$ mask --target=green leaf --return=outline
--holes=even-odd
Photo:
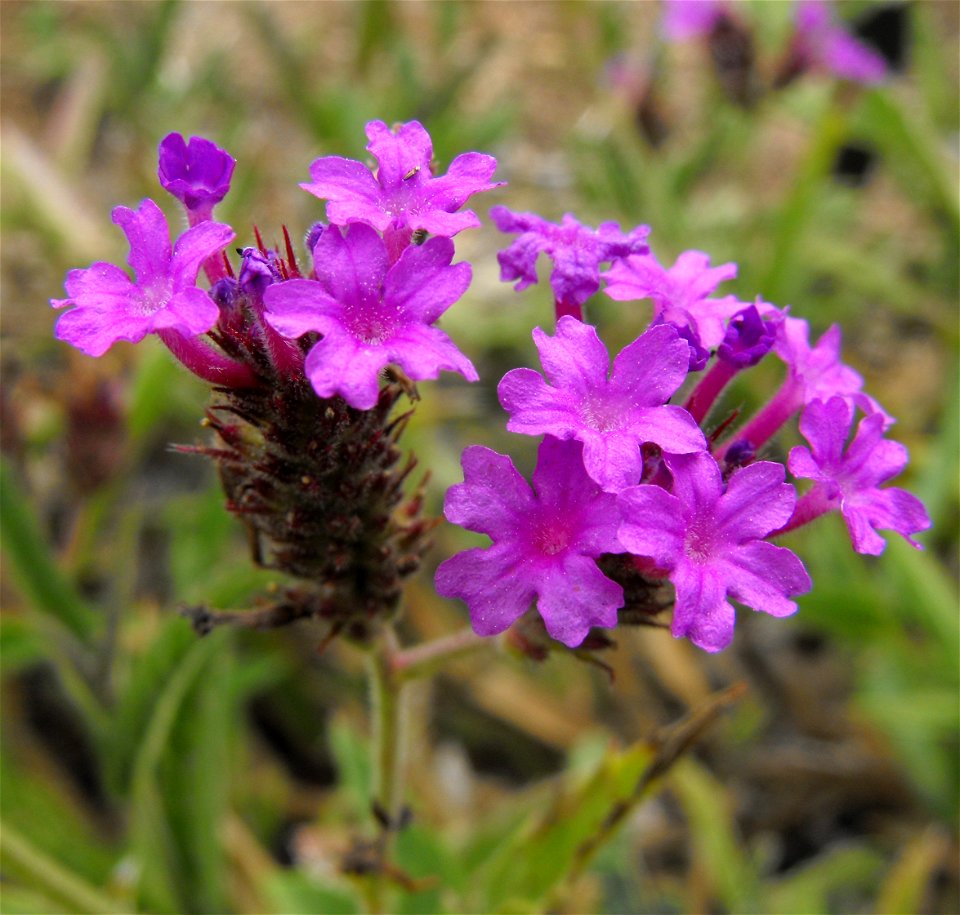
[[[2,547],[14,579],[26,598],[36,610],[56,620],[73,634],[87,642],[97,629],[97,617],[93,610],[87,606],[57,567],[51,556],[49,547],[41,533],[40,528],[23,495],[22,487],[14,472],[5,461],[0,461],[0,530],[3,538]]]
[[[311,915],[352,915],[361,911],[359,902],[355,894],[347,887],[333,886],[314,880],[304,873],[293,871],[277,871],[271,872],[261,885],[260,891],[272,905],[275,912],[290,915],[294,913],[311,913]]]

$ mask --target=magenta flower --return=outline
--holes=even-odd
[[[711,34],[720,22],[729,15],[729,0],[662,0],[663,13],[660,25],[661,34],[669,41],[682,41]]]
[[[583,459],[587,474],[609,492],[639,482],[643,468],[642,444],[651,441],[667,452],[684,453],[705,449],[703,431],[683,408],[665,404],[686,378],[690,349],[673,328],[662,324],[651,328],[619,353],[610,372],[609,354],[593,327],[566,315],[558,322],[556,335],[551,338],[538,327],[533,333],[547,380],[531,368],[518,368],[506,373],[497,390],[502,405],[511,415],[507,429],[527,435],[548,434],[562,440],[575,439],[583,443]]]
[[[531,489],[508,457],[481,446],[470,446],[463,455],[464,482],[448,489],[444,512],[448,521],[490,536],[492,546],[467,550],[444,561],[436,572],[436,589],[443,596],[461,598],[468,606],[474,631],[483,636],[501,633],[521,617],[534,601],[551,637],[573,648],[581,643],[593,626],[612,627],[617,624],[617,612],[623,603],[623,589],[601,573],[594,560],[602,554],[623,552],[617,540],[619,517],[615,496],[604,493],[584,472],[580,445],[547,437],[540,446]]]
[[[213,209],[228,193],[235,164],[234,158],[210,141],[200,137],[191,137],[188,145],[180,133],[170,133],[159,144],[159,159],[158,174],[161,185],[184,205],[192,225],[210,219]]]
[[[421,246],[410,246],[391,266],[384,241],[371,227],[357,223],[344,233],[333,227],[322,233],[313,252],[317,280],[297,279],[268,286],[264,292],[265,320],[282,335],[295,339],[311,331],[324,335],[307,354],[304,368],[318,396],[326,398],[339,394],[356,409],[371,409],[378,400],[378,374],[389,362],[400,366],[413,380],[435,379],[441,370],[457,371],[473,382],[479,378],[472,364],[434,323],[463,294],[471,280],[471,266],[465,262],[451,265],[454,249],[450,239],[433,238]]]
[[[166,217],[155,202],[146,198],[136,210],[116,206],[111,217],[127,236],[130,247],[128,262],[137,277],[134,282],[120,267],[102,262],[68,272],[65,284],[67,298],[50,301],[55,308],[73,306],[57,320],[55,335],[91,356],[102,356],[117,340],[140,341],[147,333],[172,331],[187,338],[209,331],[218,319],[218,308],[208,294],[196,286],[197,275],[204,260],[222,250],[235,236],[228,225],[204,222],[189,229],[181,235],[172,249]]]
[[[634,255],[618,261],[604,275],[606,294],[617,301],[651,299],[654,306],[653,323],[668,323],[680,328],[689,328],[692,333],[691,349],[696,349],[696,340],[702,348],[710,349],[721,343],[725,334],[725,321],[747,306],[732,296],[714,300],[710,295],[720,283],[737,276],[737,265],[730,263],[711,268],[709,256],[700,251],[687,251],[682,253],[672,267],[664,268],[653,255]]]
[[[621,233],[618,222],[604,222],[595,230],[583,225],[570,214],[565,214],[560,225],[548,222],[534,213],[515,213],[502,205],[490,209],[490,216],[501,232],[521,234],[506,250],[498,254],[502,282],[516,282],[515,290],[520,291],[537,282],[536,261],[541,250],[555,263],[550,280],[557,304],[557,318],[567,313],[580,318],[582,304],[600,288],[599,265],[608,262],[633,254],[645,254],[650,250],[645,243],[650,227],[640,225],[628,234]]]
[[[446,175],[434,177],[431,168],[433,149],[429,134],[418,121],[410,121],[392,130],[381,120],[366,124],[367,149],[379,164],[375,177],[362,162],[334,156],[319,158],[310,165],[312,182],[300,184],[305,190],[326,201],[329,222],[343,226],[353,222],[366,223],[385,233],[392,253],[404,248],[414,230],[422,230],[438,236],[450,237],[465,229],[479,226],[480,222],[472,211],[456,212],[472,194],[499,187],[503,182],[490,182],[497,165],[493,157],[474,152],[461,154],[452,161]]]
[[[831,5],[823,0],[801,0],[796,4],[795,31],[791,46],[792,69],[800,71],[811,69],[826,71],[844,79],[867,84],[881,82],[887,75],[887,66],[881,55],[857,39],[844,28],[835,22]]]
[[[674,637],[688,637],[696,645],[712,653],[723,649],[732,641],[736,611],[726,598],[731,597],[754,609],[779,617],[790,615],[798,608],[789,597],[809,591],[812,583],[800,560],[791,551],[768,543],[763,538],[783,525],[795,506],[794,487],[784,483],[784,466],[773,462],[759,462],[733,473],[725,490],[719,467],[710,454],[704,453],[666,456],[665,460],[674,480],[672,494],[656,485],[642,485],[624,489],[619,496],[623,521],[618,535],[624,547],[636,555],[650,558],[672,580],[677,594],[671,630]]]
[[[900,533],[913,547],[922,548],[910,535],[930,528],[931,522],[921,501],[910,493],[895,487],[880,489],[880,485],[900,473],[908,462],[907,449],[900,443],[884,439],[884,416],[879,413],[867,413],[859,423],[855,436],[845,449],[855,412],[853,407],[841,397],[833,397],[829,401],[815,400],[808,405],[801,416],[799,428],[811,447],[797,446],[790,451],[788,466],[794,477],[813,479],[815,485],[800,501],[788,528],[794,528],[830,510],[839,509],[849,531],[854,548],[860,554],[879,555],[885,548],[885,541],[875,532],[880,528]]]

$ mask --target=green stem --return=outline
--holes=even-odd
[[[479,636],[468,626],[460,631],[447,636],[406,649],[396,650],[391,659],[391,665],[394,675],[402,682],[426,677],[435,673],[447,664],[458,659],[493,647],[497,644],[496,640]]]
[[[65,869],[56,861],[34,846],[8,824],[4,823],[0,832],[0,852],[2,856],[4,869],[21,877],[32,887],[38,889],[51,900],[61,903],[69,910],[88,913],[120,913],[129,910],[124,905],[103,893],[80,877]]]
[[[373,720],[374,772],[373,796],[392,824],[396,822],[402,797],[401,772],[403,749],[402,744],[401,695],[402,683],[395,673],[393,658],[397,650],[396,638],[393,630],[388,628],[384,632],[382,639],[370,654],[369,669],[371,696],[371,711]]]

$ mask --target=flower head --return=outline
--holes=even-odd
[[[135,211],[121,206],[113,210],[112,217],[127,236],[130,246],[128,261],[136,276],[135,282],[120,267],[102,262],[69,272],[65,282],[67,298],[50,301],[55,308],[73,306],[57,320],[55,335],[91,356],[101,356],[117,340],[139,341],[148,333],[171,330],[188,338],[208,331],[218,320],[218,308],[208,294],[196,286],[197,275],[204,260],[224,248],[234,237],[233,229],[226,225],[206,221],[188,229],[171,249],[169,230],[165,216],[155,202],[146,198]]]
[[[445,515],[450,522],[490,536],[492,546],[468,550],[443,561],[436,573],[436,590],[443,596],[460,598],[467,603],[475,631],[481,635],[494,635],[506,629],[525,613],[534,601],[550,636],[573,648],[580,644],[593,626],[613,627],[623,600],[623,589],[600,572],[595,561],[601,554],[622,552],[617,540],[618,515],[615,496],[603,492],[584,472],[580,446],[575,442],[562,442],[547,436],[541,444],[531,489],[508,457],[481,446],[470,446],[463,454],[464,483],[451,487],[446,496]]]
[[[614,491],[638,482],[643,468],[642,444],[651,441],[667,452],[686,453],[706,448],[701,429],[683,408],[665,404],[687,376],[688,347],[672,327],[661,325],[650,328],[616,357],[611,374],[609,355],[594,327],[566,315],[559,320],[555,337],[550,337],[537,327],[533,333],[546,378],[528,368],[513,369],[504,376],[497,390],[502,404],[511,415],[507,429],[530,435],[548,434],[560,439],[575,439],[583,443],[583,459],[587,473],[606,490]]]
[[[733,473],[725,489],[718,464],[708,452],[686,455],[669,455],[665,459],[674,481],[672,493],[652,484],[625,488],[619,496],[623,520],[619,533],[622,545],[633,554],[650,558],[671,579],[677,592],[671,634],[687,638],[711,653],[725,648],[733,638],[735,612],[728,595],[757,610],[776,616],[786,616],[796,611],[796,604],[788,597],[808,591],[812,584],[801,562],[791,551],[767,543],[763,538],[783,525],[790,516],[795,503],[794,487],[784,483],[784,466],[773,462],[758,462]]]
[[[870,84],[882,81],[887,73],[887,66],[881,55],[857,39],[841,26],[835,23],[831,5],[825,0],[801,0],[797,3],[795,17],[795,32],[791,48],[794,69],[819,69],[852,81]]]
[[[319,397],[341,396],[356,409],[368,410],[377,403],[379,371],[389,363],[398,364],[413,380],[435,379],[441,370],[457,371],[473,382],[478,376],[472,364],[434,323],[464,292],[472,279],[469,263],[450,264],[454,253],[451,240],[434,237],[421,246],[410,246],[391,266],[384,241],[371,227],[357,223],[344,233],[332,227],[322,233],[313,252],[317,280],[297,279],[268,286],[264,292],[265,318],[280,334],[294,339],[314,330],[324,336],[307,354],[304,369]]]
[[[595,230],[583,225],[570,214],[565,214],[560,225],[551,223],[532,213],[516,213],[501,205],[490,209],[490,216],[501,232],[521,234],[506,250],[498,254],[502,280],[507,283],[516,280],[516,290],[520,291],[537,282],[536,262],[539,252],[545,252],[554,262],[550,285],[563,314],[580,306],[600,288],[599,266],[603,262],[608,262],[633,254],[646,254],[649,249],[645,242],[649,232],[648,226],[639,226],[627,234],[622,233],[617,222],[604,222]]]
[[[900,443],[884,439],[884,416],[879,413],[867,413],[860,422],[853,438],[845,449],[854,417],[854,407],[841,397],[834,397],[827,401],[814,400],[804,410],[798,426],[811,447],[797,446],[790,451],[788,466],[794,477],[813,479],[815,486],[802,501],[815,503],[819,512],[838,507],[848,528],[854,548],[859,553],[877,555],[884,551],[885,541],[875,532],[879,529],[889,529],[901,534],[913,547],[922,548],[910,535],[930,528],[931,522],[921,501],[910,493],[895,487],[880,489],[880,485],[899,474],[908,463],[907,449]]]
[[[432,170],[433,149],[429,134],[417,120],[404,123],[392,130],[382,120],[367,123],[368,150],[379,165],[375,176],[362,162],[334,156],[319,158],[310,165],[311,182],[300,184],[305,190],[327,201],[327,217],[332,224],[343,226],[355,222],[362,222],[388,234],[388,244],[398,252],[406,245],[413,231],[422,230],[438,236],[451,237],[464,229],[480,226],[479,220],[472,211],[457,212],[472,194],[498,187],[502,183],[489,181],[497,166],[493,157],[475,152],[462,153],[452,161],[446,175],[434,177]]]
[[[159,159],[158,174],[161,185],[184,205],[193,224],[210,218],[213,209],[228,193],[235,164],[234,158],[210,141],[200,137],[191,137],[188,144],[180,133],[170,133],[159,144]]]

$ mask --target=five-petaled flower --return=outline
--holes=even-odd
[[[230,226],[211,222],[203,222],[187,230],[172,248],[166,218],[155,202],[146,198],[135,211],[121,206],[113,210],[112,217],[127,236],[130,246],[128,261],[136,276],[133,282],[124,270],[110,263],[96,262],[88,268],[71,270],[65,280],[66,298],[50,301],[54,307],[74,306],[57,320],[55,335],[91,356],[100,356],[118,340],[137,342],[151,332],[174,332],[185,337],[192,337],[210,330],[219,317],[218,308],[208,294],[196,286],[197,275],[204,260],[222,250],[235,236]]]
[[[393,131],[381,120],[366,124],[367,149],[379,164],[375,175],[361,162],[336,156],[321,157],[310,165],[311,181],[300,186],[319,198],[327,200],[327,217],[333,224],[343,226],[355,222],[365,223],[383,232],[393,260],[407,246],[414,231],[423,230],[436,236],[451,237],[465,229],[480,226],[479,218],[471,211],[457,212],[472,194],[499,187],[501,183],[490,180],[496,168],[494,157],[475,152],[462,153],[451,162],[446,175],[434,177],[432,169],[433,148],[429,134],[417,120],[398,125]]]
[[[800,560],[790,551],[762,539],[785,523],[796,504],[794,488],[784,482],[784,466],[773,462],[758,462],[734,473],[725,488],[720,469],[710,453],[666,456],[665,460],[673,478],[672,493],[652,484],[626,488],[619,496],[623,521],[618,535],[624,547],[636,555],[646,557],[675,584],[676,598],[671,630],[674,637],[686,637],[703,649],[714,653],[726,647],[733,638],[735,612],[728,595],[756,610],[780,617],[792,614],[798,607],[789,597],[809,591],[812,583]]]
[[[432,238],[421,246],[409,246],[392,265],[383,239],[369,225],[355,224],[344,232],[334,227],[322,233],[313,251],[316,279],[297,279],[269,286],[264,292],[265,320],[281,334],[294,339],[313,331],[323,335],[306,356],[304,370],[319,397],[342,396],[351,406],[365,411],[377,404],[379,371],[389,364],[397,364],[414,380],[435,379],[441,370],[457,371],[472,382],[479,378],[473,366],[435,322],[467,290],[472,273],[469,263],[450,264],[455,250],[449,238]]]
[[[789,527],[809,521],[827,511],[839,509],[849,531],[854,548],[858,553],[878,555],[885,549],[885,541],[876,533],[877,529],[889,529],[901,534],[913,547],[922,548],[910,535],[930,528],[931,522],[921,500],[902,489],[894,487],[879,489],[880,485],[898,475],[906,466],[908,459],[907,449],[900,443],[884,439],[884,415],[869,411],[860,421],[855,435],[845,449],[855,414],[854,407],[840,396],[827,401],[815,400],[808,405],[800,418],[799,428],[811,447],[796,446],[791,450],[788,461],[789,470],[795,477],[813,479],[815,486],[801,498]]]
[[[473,628],[480,635],[494,635],[507,629],[526,612],[534,601],[550,636],[572,648],[580,644],[593,626],[613,627],[623,600],[623,589],[600,571],[595,561],[601,554],[623,552],[616,537],[619,518],[615,496],[604,492],[585,474],[579,443],[563,442],[548,436],[541,443],[531,489],[508,457],[481,446],[470,446],[463,455],[464,482],[448,489],[444,512],[449,521],[491,537],[491,547],[471,549],[445,560],[436,572],[436,588],[442,596],[462,598],[469,607]]]
[[[559,321],[554,338],[537,328],[533,333],[547,380],[533,369],[519,368],[506,373],[497,390],[502,404],[511,415],[507,429],[530,435],[549,434],[561,439],[576,439],[584,444],[583,459],[588,474],[607,491],[616,491],[639,481],[643,467],[641,445],[650,441],[667,452],[686,453],[705,449],[706,445],[702,431],[683,408],[666,404],[687,376],[688,346],[671,326],[657,325],[648,330],[616,356],[611,374],[608,351],[593,327],[566,315]]]

